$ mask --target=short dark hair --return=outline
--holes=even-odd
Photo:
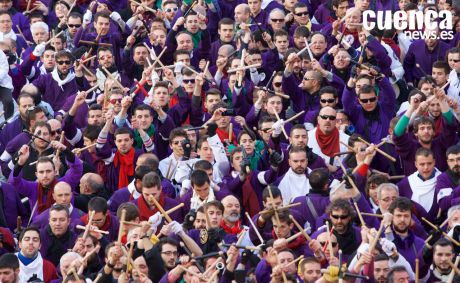
[[[434,243],[432,249],[434,254],[435,250],[436,252],[436,247],[447,247],[447,246],[451,247],[452,251],[453,254],[454,252],[454,246],[452,242],[445,238],[440,238],[439,240]]]
[[[100,132],[101,132],[102,128],[101,126],[92,125],[88,125],[84,130],[83,132],[83,136],[93,141],[97,139]]]
[[[210,206],[211,207],[215,207],[221,211],[222,212],[224,211],[224,207],[222,203],[221,202],[217,200],[213,200],[213,201],[206,202],[202,207],[204,207],[205,210],[208,210]]]
[[[209,178],[206,172],[202,170],[194,170],[191,175],[190,178],[190,179],[192,186],[198,185],[196,186],[202,186],[207,183],[209,184],[210,182]]]
[[[68,208],[66,206],[59,204],[53,204],[50,208],[49,210],[50,216],[52,211],[65,211],[68,218],[70,217],[70,213]]]
[[[394,277],[394,273],[399,272],[407,272],[406,268],[403,266],[393,266],[390,270],[387,276],[387,283],[397,283],[394,280],[393,275]]]
[[[312,171],[309,175],[309,182],[312,189],[319,190],[323,190],[324,186],[329,183],[329,175],[330,177],[329,170],[326,168],[317,168]]]
[[[431,117],[425,116],[418,116],[414,121],[413,128],[413,132],[416,133],[417,133],[420,125],[429,124],[433,127],[434,130],[435,125],[434,121]]]
[[[182,137],[187,138],[187,134],[185,130],[181,128],[175,128],[170,132],[169,139],[169,143],[171,144],[173,140],[177,137]]]
[[[292,135],[293,131],[299,129],[303,130],[307,132],[307,130],[304,125],[305,124],[297,124],[293,126],[290,131],[290,135]]]
[[[429,157],[429,156],[433,156],[434,159],[434,154],[432,150],[425,148],[422,147],[418,149],[417,150],[415,154],[415,160],[416,160],[418,156]]]
[[[177,249],[179,249],[179,245],[178,241],[173,238],[169,237],[163,237],[165,238],[161,238],[157,245],[159,251],[162,252],[162,249],[165,244],[169,244],[177,247]]]
[[[270,189],[274,199],[275,198],[282,196],[280,189],[276,186],[272,185],[268,185],[263,191],[262,193],[262,197],[263,201],[268,201],[266,200],[270,198]]]
[[[106,18],[110,20],[110,13],[106,12],[97,12],[94,16],[94,22],[98,22],[96,21],[101,17]]]
[[[449,62],[443,61],[435,61],[432,66],[432,68],[443,69],[444,72],[447,76],[450,72],[450,67],[448,63]]]
[[[129,202],[124,202],[126,203],[123,203],[118,207],[116,215],[118,219],[121,219],[121,214],[123,209],[127,210],[126,211],[126,214],[125,221],[133,221],[138,217],[140,216],[139,208],[134,204]]]
[[[159,175],[157,173],[153,172],[148,172],[150,173],[145,174],[143,178],[142,179],[142,187],[149,188],[155,187],[159,189],[161,189],[161,179]]]
[[[19,262],[18,258],[15,254],[11,253],[6,253],[1,256],[0,257],[0,269],[4,269],[6,268],[15,270],[19,269]]]
[[[409,211],[412,213],[413,204],[412,204],[411,200],[405,197],[398,197],[390,204],[389,208],[389,212],[393,214],[396,208],[397,208],[401,211]]]
[[[335,99],[336,98],[338,97],[337,89],[331,86],[324,86],[326,87],[322,87],[319,91],[319,96],[320,96],[326,93],[332,93]]]
[[[358,98],[361,94],[366,93],[364,94],[372,93],[376,94],[375,88],[373,86],[369,85],[364,85],[359,89],[358,94]]]
[[[19,241],[22,241],[23,238],[27,232],[32,231],[36,232],[38,235],[41,243],[41,241],[40,230],[38,228],[31,226],[28,227],[21,231],[20,235],[19,236]]]
[[[446,157],[451,154],[459,154],[460,152],[460,145],[452,145],[454,146],[450,146],[447,150],[446,153]]]
[[[356,213],[354,209],[348,200],[342,199],[337,199],[333,201],[327,206],[326,211],[327,214],[331,214],[333,210],[337,210],[340,209],[346,211],[346,214],[353,218],[355,217]]]
[[[96,197],[91,198],[89,202],[88,203],[88,211],[94,211],[97,213],[101,212],[106,215],[108,208],[107,200],[101,197],[96,196]]]
[[[147,174],[153,171],[151,169],[149,166],[143,165],[139,165],[141,166],[136,167],[134,174],[134,179],[143,181],[142,180],[146,174]]]
[[[195,163],[194,168],[196,170],[203,170],[201,171],[213,170],[213,166],[209,161],[205,160],[199,160]]]
[[[116,130],[114,134],[115,140],[117,135],[125,134],[129,134],[130,138],[133,139],[133,133],[130,129],[125,127],[123,127],[116,129]]]
[[[145,104],[141,104],[135,108],[134,113],[136,113],[136,111],[147,111],[145,110],[149,111],[149,114],[152,115],[151,112],[152,108],[151,110],[151,107]]]

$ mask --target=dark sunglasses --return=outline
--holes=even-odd
[[[111,99],[108,101],[112,104],[114,104],[118,102],[119,103],[121,103],[122,99],[123,98],[120,98],[116,99]]]
[[[338,244],[337,242],[336,242],[334,242],[331,244],[334,249]],[[325,246],[327,243],[328,242],[319,242],[321,246]]]
[[[70,65],[71,63],[71,61],[69,60],[64,60],[62,61],[56,61],[58,65],[64,65],[62,64]]]
[[[320,99],[321,103],[334,103],[335,101],[335,99],[321,99],[321,101]]]
[[[81,27],[81,24],[68,24],[68,27],[71,28],[77,28]]]
[[[275,82],[272,84],[276,87],[281,87],[282,86],[282,82]]]
[[[298,12],[300,13],[296,13],[295,15],[301,17],[301,16],[305,16],[309,15],[308,12]]]
[[[336,118],[336,116],[330,115],[319,115],[321,119],[325,120],[329,119],[330,121],[334,121]]]
[[[284,19],[271,19],[272,22],[283,22],[286,20]]]
[[[183,83],[186,84],[191,84],[195,83],[195,79],[183,79]]]
[[[331,217],[335,219],[340,219],[344,220],[348,218],[350,216],[348,215],[335,215],[331,214]]]
[[[175,12],[179,9],[176,7],[174,8],[169,8],[164,11],[169,12],[175,11],[173,12]]]
[[[51,136],[52,134],[53,136],[57,134],[61,134],[62,133],[62,129],[56,129],[58,130],[52,131],[50,132]]]
[[[365,104],[370,103],[376,102],[377,101],[377,97],[372,97],[374,98],[364,99],[359,99],[361,103]]]

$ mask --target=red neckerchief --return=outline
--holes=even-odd
[[[104,231],[108,231],[110,227],[111,221],[111,217],[110,212],[107,212],[106,215],[106,219],[102,227],[98,228],[99,229]],[[89,219],[88,213],[80,218],[87,226]]]
[[[251,217],[252,217],[257,214],[260,210],[259,200],[251,183],[251,180],[253,172],[251,171],[244,181],[242,187],[242,202],[243,206],[245,209],[245,211],[249,213]]]
[[[319,127],[317,127],[316,136],[317,141],[322,153],[330,157],[339,152],[340,152],[340,145],[339,132],[337,128],[334,128],[333,132],[329,135],[327,135],[322,132]]]
[[[241,222],[242,221],[238,220],[233,227],[229,227],[222,218],[220,225],[220,227],[224,229],[224,231],[228,234],[234,235],[238,235],[243,229],[241,226]]]
[[[217,128],[216,131],[216,133],[220,139],[223,144],[224,142],[224,141],[229,139],[229,135],[228,131],[225,131],[219,128]],[[235,132],[233,131],[232,137],[232,141],[230,141],[228,142],[236,146],[238,145],[237,142]]]
[[[114,159],[114,164],[117,168],[119,166],[118,171],[119,175],[118,182],[118,188],[122,188],[128,186],[129,182],[129,176],[133,176],[134,174],[134,157],[135,151],[132,147],[128,153],[123,155],[119,150],[116,151]]]
[[[98,157],[96,152],[89,152],[93,160],[93,165],[95,165],[96,172],[101,176],[104,181],[106,176],[106,171],[105,162],[101,159]]]
[[[142,195],[142,196],[138,198],[137,203],[139,208],[140,216],[140,220],[143,221],[148,221],[149,217],[158,212],[158,209],[155,207],[152,211],[149,206]],[[163,192],[160,195],[159,204],[163,207],[164,207],[165,199]]]
[[[303,237],[298,237],[296,238],[292,241],[287,244],[287,247],[290,249],[294,250],[305,244],[306,240],[305,237],[301,236]],[[272,232],[272,236],[274,240],[278,239],[273,229]]]
[[[50,208],[55,201],[52,195],[54,188],[55,184],[57,183],[57,179],[54,179],[48,188],[44,188],[41,184],[42,183],[38,183],[38,196],[37,200],[38,204],[37,205],[37,209],[38,213],[40,213],[49,208]],[[46,196],[45,195],[45,190],[47,190],[46,195]],[[44,196],[46,199],[44,202]]]

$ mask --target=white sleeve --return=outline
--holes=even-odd
[[[217,134],[215,135],[207,138],[208,143],[213,153],[214,157],[215,160],[218,165],[219,170],[222,176],[224,176],[228,174],[230,170],[230,164],[226,154],[225,148],[222,143]]]
[[[390,269],[391,268],[394,266],[404,266],[410,277],[410,280],[415,280],[415,275],[410,264],[409,263],[401,253],[397,253],[399,254],[398,258],[396,262],[394,261],[390,258],[389,265]]]

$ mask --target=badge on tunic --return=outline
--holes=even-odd
[[[201,229],[200,232],[200,243],[202,244],[206,244],[208,240],[208,233],[206,229]]]

